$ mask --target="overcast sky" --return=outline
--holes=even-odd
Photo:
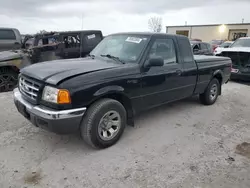
[[[0,0],[0,27],[13,27],[17,28],[23,33],[35,33],[40,30],[55,31],[74,30],[85,29],[100,29],[106,34],[123,31],[148,31],[148,19],[153,16],[161,16],[163,20],[163,33],[166,25],[184,25],[186,20],[188,24],[213,24],[240,23],[243,17],[246,22],[250,22],[250,0],[164,0],[82,0]]]

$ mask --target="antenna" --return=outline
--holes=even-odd
[[[80,37],[79,35],[80,39],[80,59],[82,56],[82,50],[83,40],[82,31],[80,31]],[[82,22],[81,30],[83,30],[83,14],[82,12],[81,19],[81,24]]]

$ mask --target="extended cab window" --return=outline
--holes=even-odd
[[[14,31],[9,29],[0,29],[0,40],[16,40],[16,37]]]
[[[190,47],[190,43],[188,39],[184,38],[179,38],[178,41],[180,52],[183,59],[183,63],[188,63],[193,62],[194,58],[193,60],[193,54]]]
[[[174,43],[172,39],[156,39],[152,46],[150,51],[149,54],[149,58],[159,57],[163,58],[164,62],[164,64],[176,63],[176,53]]]

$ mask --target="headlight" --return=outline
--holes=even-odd
[[[64,89],[59,89],[48,86],[45,86],[44,91],[43,89],[42,99],[45,101],[58,104],[67,104],[71,103],[71,100],[69,91]]]

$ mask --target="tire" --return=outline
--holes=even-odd
[[[215,103],[219,95],[221,86],[220,85],[219,81],[217,80],[219,79],[213,78],[210,82],[204,93],[200,94],[200,102],[205,105],[211,105]]]
[[[0,68],[0,92],[6,92],[11,91],[17,86],[18,80],[18,73],[13,70],[12,69],[7,67],[2,67],[4,68]]]
[[[80,128],[82,138],[87,144],[95,148],[99,148],[101,149],[109,147],[115,144],[120,138],[124,131],[126,124],[126,111],[123,105],[119,102],[115,100],[111,99],[101,99],[90,106],[83,118]],[[109,129],[112,123],[110,124],[106,122],[107,123],[105,126],[105,118],[111,119],[111,122],[115,122],[115,124],[120,121],[120,122],[117,129],[113,126]],[[114,130],[118,130],[113,133],[112,135],[112,133]],[[117,116],[117,118],[112,119],[114,118],[113,117]],[[103,125],[106,128],[102,128]],[[102,123],[100,125],[100,122],[104,122]],[[112,131],[108,131],[111,130],[112,128]]]

